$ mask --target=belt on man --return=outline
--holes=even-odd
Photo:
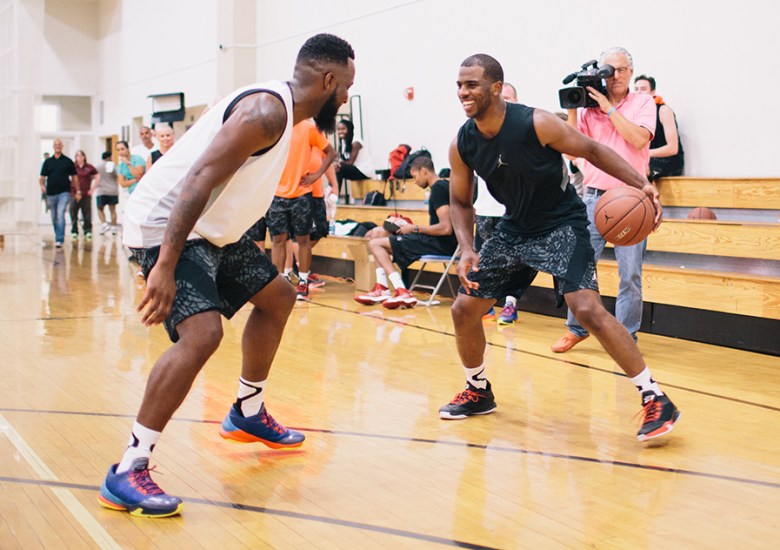
[[[591,195],[601,196],[602,195],[607,191],[603,189],[600,189],[587,187],[585,193]]]

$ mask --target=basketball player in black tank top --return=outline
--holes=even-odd
[[[484,54],[477,54],[466,59],[461,65],[457,84],[459,99],[469,120],[462,126],[450,147],[450,213],[461,251],[458,273],[462,286],[452,309],[458,350],[466,375],[466,389],[438,411],[443,419],[461,419],[472,415],[493,413],[496,405],[490,383],[484,375],[483,359],[486,340],[481,317],[507,290],[529,285],[528,269],[550,273],[555,279],[557,293],[631,379],[642,395],[645,419],[636,437],[642,441],[669,433],[680,413],[653,379],[633,339],[624,327],[603,307],[598,290],[594,252],[590,244],[585,208],[563,170],[561,153],[586,159],[602,170],[649,195],[656,206],[656,226],[661,220],[661,207],[656,189],[612,150],[575,131],[553,114],[521,105],[506,103],[502,97],[503,71],[496,59]],[[478,255],[473,246],[474,213],[472,204],[475,172],[484,179],[492,195],[508,208],[506,215]]]

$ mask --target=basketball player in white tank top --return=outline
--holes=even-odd
[[[333,130],[338,107],[347,102],[355,71],[354,52],[348,43],[334,35],[320,34],[308,39],[298,54],[292,79],[287,82],[270,82],[239,89],[215,105],[148,172],[127,205],[123,243],[132,248],[147,277],[147,288],[138,308],[145,326],[163,323],[175,344],[160,357],[150,374],[144,397],[125,453],[120,462],[110,467],[98,499],[104,507],[128,511],[137,516],[162,517],[178,514],[183,506],[180,498],[165,494],[151,479],[148,469],[151,453],[168,421],[184,400],[197,374],[219,345],[222,335],[220,314],[230,317],[248,301],[254,306],[245,325],[242,351],[244,356],[237,399],[222,424],[220,433],[224,438],[242,442],[261,442],[273,448],[301,446],[304,435],[279,425],[266,410],[264,400],[266,380],[286,322],[296,300],[295,291],[245,233],[267,210],[286,162],[292,125],[312,117],[323,130]]]

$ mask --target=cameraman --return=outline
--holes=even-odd
[[[646,174],[649,160],[649,146],[655,132],[656,110],[652,95],[630,93],[630,84],[633,74],[633,59],[625,48],[612,47],[601,54],[600,65],[610,64],[615,68],[614,75],[606,79],[606,96],[591,87],[587,88],[590,96],[599,104],[597,108],[569,109],[569,124],[597,142],[609,146],[641,174]],[[630,246],[614,247],[620,281],[616,301],[615,315],[635,339],[641,324],[642,308],[642,264],[646,242]],[[582,168],[584,176],[585,193],[583,199],[587,209],[591,242],[598,260],[606,243],[595,227],[594,218],[595,205],[605,190],[626,185],[584,160]],[[564,353],[589,336],[588,332],[579,324],[570,311],[566,323],[568,330],[551,348],[553,352]]]

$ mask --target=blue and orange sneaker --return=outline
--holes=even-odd
[[[514,324],[517,320],[518,316],[517,315],[516,307],[511,304],[506,304],[503,309],[497,321],[498,325],[509,325]]]
[[[300,447],[306,438],[302,433],[288,429],[280,424],[266,411],[264,403],[258,414],[248,417],[244,417],[234,404],[221,424],[220,434],[222,438],[242,443],[260,442],[273,449]]]
[[[491,320],[495,319],[495,315],[496,316],[494,307],[491,306],[489,310],[484,314],[483,313],[482,319],[483,321],[487,320]]]
[[[102,485],[98,501],[104,507],[115,510],[128,511],[131,515],[139,517],[160,518],[172,516],[180,513],[183,506],[182,500],[178,497],[167,495],[151,478],[148,466],[148,458],[139,458],[134,461],[131,469],[120,474],[116,473],[117,463],[111,466]]]

